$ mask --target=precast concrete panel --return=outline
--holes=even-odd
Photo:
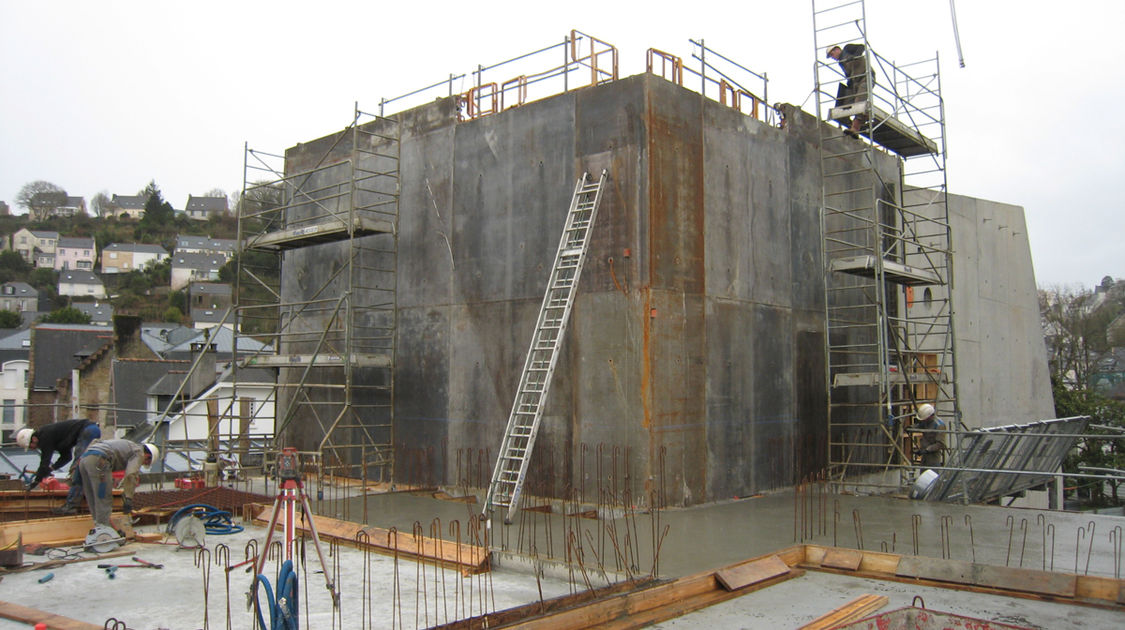
[[[786,178],[788,185],[790,240],[789,258],[792,281],[790,302],[795,309],[808,309],[819,313],[819,329],[824,329],[824,265],[821,253],[822,237],[820,226],[820,199],[819,154],[816,147],[796,133],[787,133],[787,152]]]
[[[680,291],[692,295],[701,295],[706,290],[704,272],[705,244],[703,168],[703,141],[700,97],[670,82],[653,80],[647,83],[646,126],[648,130],[648,187],[649,259],[651,267],[651,288]]]
[[[398,315],[398,332],[395,417],[396,423],[396,461],[411,466],[419,466],[422,462],[417,449],[426,445],[448,444],[453,450],[462,445],[461,440],[449,440],[453,426],[460,426],[464,418],[452,417],[450,390],[452,386],[450,359],[451,336],[450,307],[443,306],[400,308]],[[443,460],[431,462],[435,469],[428,471],[435,479],[456,479],[456,472],[449,469],[455,459],[450,457],[446,448]],[[411,477],[420,471],[411,471]]]
[[[791,484],[794,446],[797,423],[793,375],[794,337],[791,311],[770,305],[753,304],[752,338],[754,395],[752,407],[753,427],[753,440],[751,468],[755,492]]]
[[[397,301],[400,309],[408,309],[423,305],[447,304],[451,301],[453,271],[457,265],[453,246],[460,236],[453,228],[453,157],[454,127],[446,126],[421,134],[411,134],[401,145],[401,173],[410,174],[402,179],[398,228],[400,246],[398,253],[398,290]]]
[[[708,300],[706,317],[707,331],[707,387],[706,391],[708,456],[706,461],[709,496],[718,499],[749,495],[755,491],[754,479],[748,474],[752,461],[769,454],[755,452],[753,438],[755,418],[754,403],[757,396],[774,396],[777,392],[765,392],[755,389],[755,371],[760,368],[758,355],[754,352],[754,339],[761,331],[755,328],[756,318],[745,302],[725,300]]]
[[[706,354],[704,320],[705,299],[701,296],[651,289],[648,298],[649,316],[645,335],[644,378],[648,401],[642,426],[650,433],[650,457],[656,457],[664,450],[668,463],[668,499],[675,504],[693,504],[708,501],[705,463],[708,458],[706,435]]]

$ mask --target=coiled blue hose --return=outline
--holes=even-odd
[[[278,589],[276,600],[268,580],[264,574],[258,574],[258,580],[265,588],[270,619],[270,624],[266,625],[262,612],[262,607],[255,596],[258,621],[258,627],[267,630],[298,630],[299,619],[297,577],[291,560],[286,560],[281,566],[277,580]]]
[[[193,504],[181,508],[174,513],[169,521],[168,529],[169,533],[180,518],[186,515],[197,516],[203,520],[206,533],[212,535],[222,535],[238,533],[244,530],[243,526],[234,524],[231,519],[231,513],[206,504]]]

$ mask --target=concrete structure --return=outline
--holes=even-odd
[[[27,380],[28,367],[29,363],[27,359],[13,359],[3,361],[0,377],[0,430],[0,438],[7,442],[12,432],[26,424]]]
[[[634,497],[644,497],[657,468],[667,467],[669,500],[676,504],[703,503],[792,484],[825,465],[824,297],[815,119],[789,106],[784,128],[773,127],[650,74],[569,92],[476,120],[459,122],[456,98],[443,99],[402,114],[399,240],[396,442],[406,449],[440,445],[491,451],[497,450],[573,185],[584,170],[611,174],[583,278],[531,468],[528,491],[561,497],[573,484],[582,446],[606,444],[630,450],[634,466],[627,472]],[[957,330],[968,359],[961,368],[962,404],[985,424],[1051,416],[1050,391],[1041,387],[1044,352],[1029,318],[1036,310],[1033,277],[1020,208],[958,197],[956,232],[966,237],[956,289],[969,293],[957,313]],[[282,273],[284,301],[308,299],[338,264],[344,248],[328,245],[287,252]],[[287,171],[302,172],[324,156],[335,135],[289,149]],[[1018,356],[1027,378],[996,379],[990,357]],[[443,448],[428,474],[450,479],[453,455]],[[1011,231],[979,230],[979,221],[1002,218]],[[1001,338],[996,327],[1010,328],[1013,313],[1020,327]],[[306,446],[319,439],[313,424],[307,424]]]
[[[101,258],[101,273],[126,273],[130,271],[143,269],[147,266],[168,258],[168,252],[158,245],[130,243],[113,243],[104,248]]]
[[[79,270],[92,271],[97,257],[94,238],[90,237],[60,237],[56,248],[55,265],[55,270]]]

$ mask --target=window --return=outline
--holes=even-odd
[[[117,256],[117,253],[115,252],[111,252],[110,255],[110,259],[112,260],[116,260]]]
[[[16,401],[13,399],[4,399],[3,402],[2,423],[6,425],[15,425],[15,405]]]

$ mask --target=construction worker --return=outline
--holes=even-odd
[[[826,56],[839,62],[845,78],[845,82],[841,82],[838,87],[836,106],[840,107],[858,102],[870,101],[869,94],[866,49],[864,44],[847,44],[842,47],[838,45],[833,46],[828,49]],[[860,113],[850,119],[846,118],[837,120],[848,128],[847,133],[854,136],[860,132],[867,119],[865,114]]]
[[[26,449],[38,449],[41,453],[40,465],[35,475],[26,486],[26,490],[32,490],[53,472],[62,468],[73,460],[76,464],[71,466],[68,477],[70,488],[63,506],[55,510],[56,513],[73,514],[82,499],[82,486],[77,462],[87,447],[101,436],[100,426],[88,419],[78,418],[53,423],[37,429],[25,428],[19,430],[16,435],[17,444]],[[56,452],[60,456],[52,463],[51,459]]]
[[[943,432],[946,427],[945,423],[937,417],[933,405],[927,403],[919,406],[916,412],[916,421],[909,430],[920,432],[919,445],[914,451],[914,455],[920,458],[923,467],[940,467],[943,463],[943,452],[945,448],[944,436]]]
[[[113,471],[125,471],[122,482],[123,494],[123,508],[126,513],[132,512],[134,492],[139,482],[139,473],[141,466],[149,466],[159,455],[159,449],[151,443],[140,444],[124,439],[97,440],[87,448],[79,463],[85,495],[93,516],[95,526],[100,525],[111,527],[110,518],[112,507]]]

